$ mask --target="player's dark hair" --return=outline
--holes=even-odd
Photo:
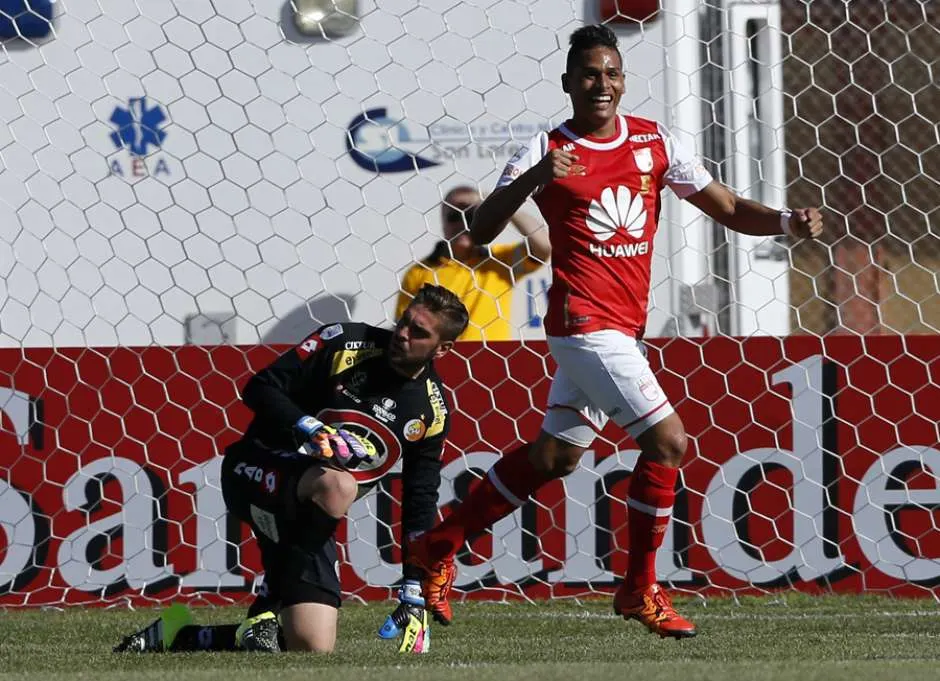
[[[619,52],[619,43],[616,35],[607,25],[588,25],[575,30],[569,38],[569,50],[567,54],[566,71],[570,72],[574,66],[577,58],[581,53],[597,47],[606,47]]]
[[[429,284],[425,284],[418,292],[410,304],[424,306],[431,312],[441,317],[442,321],[441,336],[444,341],[455,341],[467,328],[469,321],[469,312],[463,303],[457,295],[445,287]]]

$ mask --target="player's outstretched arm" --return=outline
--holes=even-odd
[[[784,233],[797,238],[817,238],[821,235],[823,227],[822,213],[816,208],[802,208],[783,211],[771,208],[755,201],[737,196],[727,187],[716,181],[712,181],[703,189],[687,197],[688,201],[721,224],[739,233],[755,236],[772,236]]]
[[[538,185],[533,183],[529,189],[529,182],[522,182],[525,174],[509,185],[495,189],[480,205],[475,212],[469,230],[474,242],[478,244],[489,244],[504,230],[509,221]]]
[[[567,177],[573,171],[572,167],[578,157],[572,153],[557,149],[552,149],[534,165],[520,174],[508,184],[496,188],[480,205],[475,212],[474,217],[469,229],[474,241],[479,244],[487,244],[493,241],[503,230],[529,196],[543,186],[557,178]],[[518,172],[521,167],[510,162],[503,174],[511,171]]]

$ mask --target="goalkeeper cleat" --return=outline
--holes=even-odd
[[[434,604],[430,609],[433,619],[438,623],[444,626],[448,626],[451,624],[453,617],[453,613],[449,601],[443,600]],[[451,579],[451,584],[456,574],[456,570],[454,567]]]
[[[142,653],[153,652],[163,652],[170,649],[177,635],[182,628],[192,623],[192,614],[186,605],[178,603],[170,606],[162,612],[160,618],[141,630],[124,638],[121,643],[113,648],[113,652],[117,653],[130,652]]]
[[[430,553],[428,543],[422,534],[409,542],[407,550],[408,562],[423,572],[422,588],[427,610],[430,611],[435,621],[445,626],[451,623],[453,616],[451,607],[448,599],[450,591],[457,575],[457,570],[452,556],[436,560]]]
[[[245,619],[236,631],[236,644],[245,651],[276,653],[281,651],[278,639],[279,633],[279,624],[276,616],[273,612],[265,611],[256,616]]]
[[[614,597],[614,612],[627,620],[634,619],[639,621],[647,627],[651,633],[658,634],[661,638],[672,637],[677,639],[694,637],[697,632],[694,624],[677,613],[668,595],[659,584],[654,583],[644,589],[634,592],[629,592],[621,585]]]
[[[389,640],[397,638],[400,634],[405,623],[405,619],[407,615],[407,606],[401,603],[394,612],[386,617],[386,619],[378,632],[378,636],[383,639]]]

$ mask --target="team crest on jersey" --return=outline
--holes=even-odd
[[[396,435],[383,423],[371,415],[352,409],[323,409],[315,417],[335,427],[348,430],[359,436],[367,438],[376,448],[376,455],[373,460],[349,471],[359,484],[371,484],[378,481],[388,473],[400,459],[402,454],[402,444]]]
[[[426,427],[423,421],[419,419],[411,419],[404,425],[403,434],[405,439],[410,442],[416,442],[422,439],[426,431]]]
[[[653,402],[659,400],[662,396],[662,392],[655,378],[651,375],[646,375],[641,377],[637,381],[637,386],[642,394],[648,401]]]
[[[654,166],[652,152],[651,148],[647,147],[636,149],[633,152],[636,165],[639,171],[643,173],[648,173],[652,171]]]

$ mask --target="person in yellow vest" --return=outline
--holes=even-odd
[[[403,277],[396,308],[396,319],[400,317],[418,291],[427,283],[446,287],[457,294],[470,312],[470,322],[460,340],[508,340],[514,337],[511,321],[513,287],[521,278],[536,271],[549,260],[551,249],[547,229],[535,218],[521,211],[514,214],[510,221],[522,237],[520,242],[477,247],[473,242],[467,229],[481,200],[479,192],[470,185],[453,187],[446,195],[441,206],[443,240],[438,242],[430,255],[410,268]]]

